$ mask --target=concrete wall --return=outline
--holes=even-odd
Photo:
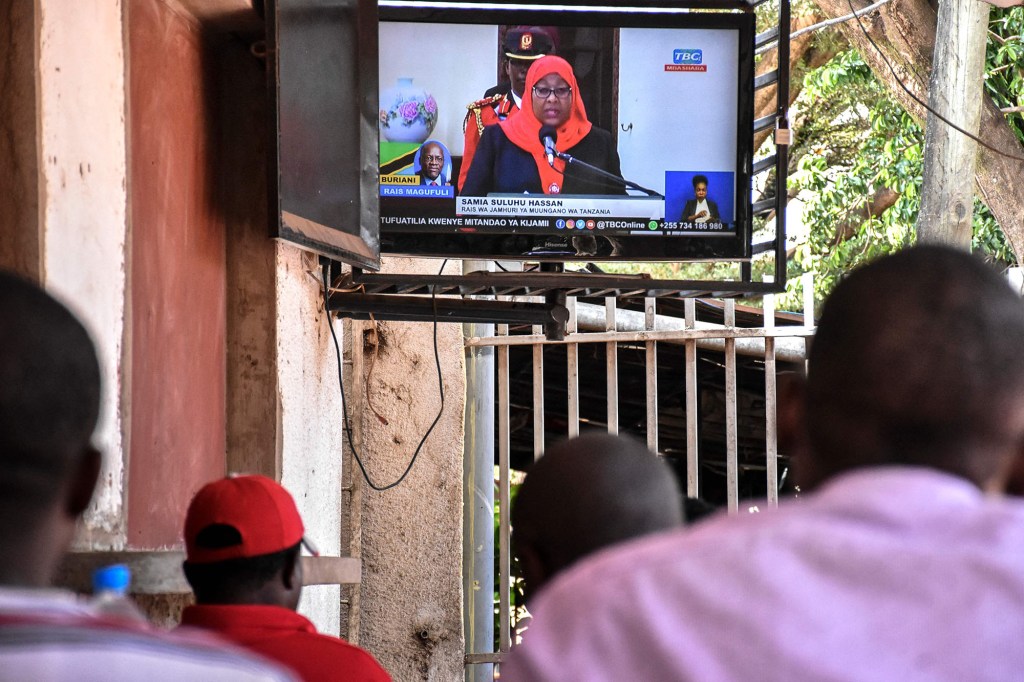
[[[342,438],[341,392],[337,380],[337,362],[318,283],[316,257],[281,243],[277,248],[277,302],[278,438],[283,484],[295,497],[308,535],[323,555],[338,556],[341,542],[340,522],[341,506]],[[299,611],[311,618],[322,632],[338,635],[340,628],[340,586],[316,586],[304,589]],[[339,344],[342,340],[340,324],[336,322]]]
[[[123,358],[126,282],[126,171],[124,58],[121,3],[107,0],[84,0],[70,4],[60,0],[37,0],[37,45],[36,94],[38,106],[36,130],[38,150],[41,280],[47,288],[68,301],[85,322],[98,346],[104,381],[101,421],[94,439],[105,455],[100,484],[86,517],[92,545],[117,546],[123,543],[123,485],[124,467],[122,393],[125,375]]]
[[[389,490],[378,493],[361,484],[361,515],[363,579],[359,596],[359,643],[375,654],[396,680],[462,680],[464,645],[461,605],[463,411],[465,402],[465,380],[461,324],[438,324],[438,344],[445,391],[444,412],[404,482]],[[394,482],[406,467],[416,447],[440,408],[431,323],[379,323],[377,358],[369,382],[369,399],[387,423],[380,421],[364,402],[361,412],[362,444],[360,455],[377,485]],[[384,264],[387,271],[437,273],[440,261],[393,259]],[[363,352],[362,365],[368,369],[373,346],[355,337],[354,353]],[[360,378],[352,378],[348,396],[362,385]],[[460,264],[454,261],[447,267],[456,274]]]

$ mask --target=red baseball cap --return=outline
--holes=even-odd
[[[261,475],[247,475],[224,478],[207,484],[199,490],[191,502],[185,519],[185,539],[188,563],[209,563],[240,558],[248,558],[277,552],[290,548],[303,541],[304,526],[292,496],[280,485],[271,479]],[[217,533],[218,541],[210,543],[207,539],[211,526],[222,532]]]

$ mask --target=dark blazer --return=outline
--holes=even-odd
[[[428,185],[431,181],[421,172],[417,173],[420,179],[419,185]],[[436,182],[441,186],[448,184],[447,180],[444,174],[440,173],[436,179]]]
[[[696,211],[697,199],[695,198],[687,201],[679,219],[680,223],[686,221],[688,216],[693,215]],[[706,199],[709,211],[708,221],[720,221],[720,216],[719,211],[716,203],[708,197]]]
[[[461,194],[465,196],[485,196],[490,193],[543,193],[539,172],[532,155],[512,143],[497,124],[485,128],[479,145],[476,150]],[[595,127],[571,149],[562,150],[583,161],[621,177],[619,158],[611,134],[604,130]],[[602,177],[577,165],[566,165],[561,194],[624,195],[624,185]]]

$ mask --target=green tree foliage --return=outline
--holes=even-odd
[[[1017,7],[1009,10],[993,10],[990,17],[989,38],[987,45],[985,87],[986,92],[1001,109],[1024,106],[1024,8]],[[1019,139],[1024,143],[1024,113],[1009,114],[1007,119]]]
[[[790,270],[791,278],[784,304],[792,306],[800,300],[798,275],[803,272],[815,273],[815,300],[822,300],[843,273],[865,261],[913,243],[920,200],[924,135],[921,127],[894,101],[886,87],[876,78],[855,50],[842,52],[824,66],[805,75],[804,87],[796,107],[800,114],[797,146],[793,149],[796,166],[790,178],[790,187],[805,203],[804,221],[809,227],[808,238],[797,246]],[[1024,99],[1024,46],[1020,40],[1024,25],[1024,8],[992,11],[986,70],[986,90],[1000,107],[1020,106]],[[973,247],[992,260],[1011,266],[1017,260],[991,213],[977,200],[973,217]],[[899,193],[896,203],[879,215],[867,217],[866,203],[883,188]],[[1021,115],[1012,113],[1011,122],[1020,138],[1024,140]]]
[[[815,273],[816,300],[825,297],[842,273],[864,261],[902,248],[913,240],[913,228],[919,204],[922,164],[923,132],[889,95],[886,89],[874,76],[855,50],[842,53],[820,69],[807,74],[798,107],[806,112],[800,124],[797,168],[790,178],[790,186],[805,203],[804,220],[810,227],[805,241],[797,247],[793,260],[799,270]],[[858,218],[866,203],[881,188],[889,188],[900,195],[895,205],[881,215],[860,222]]]

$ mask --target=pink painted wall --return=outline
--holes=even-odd
[[[202,484],[225,473],[225,419],[226,247],[224,219],[217,212],[216,131],[210,57],[196,22],[161,0],[128,0],[127,9],[129,82],[130,298],[131,303],[130,370],[127,542],[132,548],[158,548],[179,544],[184,514],[191,496]]]

